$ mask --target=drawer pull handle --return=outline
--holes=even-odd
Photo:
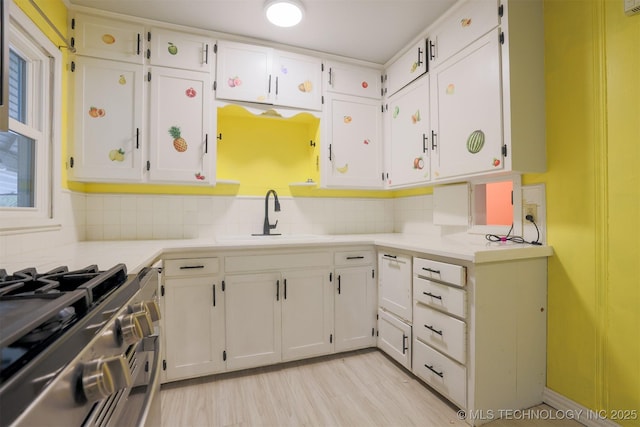
[[[402,354],[404,355],[408,349],[407,344],[406,345],[408,336],[404,334],[403,335],[403,345]]]
[[[443,331],[441,330],[437,330],[433,327],[425,324],[424,327],[441,336],[443,335]]]
[[[397,259],[397,256],[388,254],[385,254],[382,256],[394,259]]]
[[[430,269],[432,268],[427,268],[423,267],[422,269],[429,272],[437,274],[440,274],[440,270]]]
[[[429,292],[423,292],[423,294],[436,299],[442,300],[442,296],[433,294]]]
[[[194,265],[192,266],[181,266],[180,268],[181,270],[190,269],[202,269],[206,267],[203,265]]]
[[[347,260],[364,259],[364,256],[347,256],[346,258]]]
[[[429,365],[425,364],[424,366],[431,371],[440,377],[443,378],[444,374],[443,372],[439,372],[434,369],[432,364],[430,367]]]

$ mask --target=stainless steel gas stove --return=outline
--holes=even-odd
[[[104,426],[141,425],[159,425],[160,347],[158,320],[160,315],[157,300],[158,270],[146,269],[137,275],[128,275],[124,264],[118,264],[107,270],[99,270],[95,265],[73,271],[63,267],[42,273],[30,268],[9,274],[0,268],[0,426],[64,425],[69,426],[94,425]]]

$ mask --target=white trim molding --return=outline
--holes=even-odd
[[[560,394],[550,389],[545,387],[543,394],[543,402],[557,410],[565,412],[566,418],[573,419],[588,427],[619,427],[620,425],[610,420],[609,411],[605,410],[595,410],[587,408]]]

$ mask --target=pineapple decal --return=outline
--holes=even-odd
[[[176,126],[172,126],[169,130],[169,134],[174,138],[173,145],[176,151],[181,152],[186,152],[188,145],[184,138],[181,137],[181,133],[180,128]]]

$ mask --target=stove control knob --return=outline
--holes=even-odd
[[[154,333],[154,329],[153,322],[151,316],[149,312],[145,307],[146,306],[142,306],[136,311],[132,311],[130,315],[135,317],[137,320],[142,332],[142,336],[140,339],[151,335]]]
[[[138,312],[121,315],[117,320],[116,325],[118,341],[127,345],[131,345],[136,343],[144,338],[146,330],[143,328],[148,328],[149,323],[147,314],[143,312]]]
[[[153,322],[160,320],[161,316],[159,306],[157,300],[154,299],[136,303],[131,306],[131,312],[141,311],[146,310],[149,314]]]
[[[76,395],[79,402],[95,402],[105,398],[119,390],[131,386],[132,381],[130,371],[126,359],[122,355],[97,359],[83,364],[81,371],[81,379],[78,383],[79,389]]]

